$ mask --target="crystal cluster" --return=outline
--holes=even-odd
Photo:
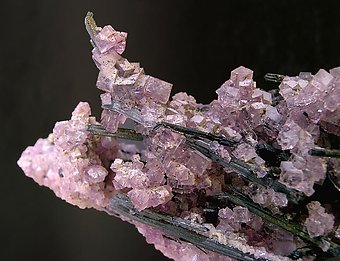
[[[324,160],[307,155],[309,150],[315,148],[320,132],[319,128],[321,127],[330,133],[339,135],[340,113],[340,66],[327,72],[321,68],[314,76],[309,73],[300,73],[300,75],[295,77],[285,77],[280,86],[280,93],[284,99],[280,105],[280,110],[286,114],[286,119],[278,136],[278,143],[282,149],[291,151],[293,157],[288,161],[281,161],[281,167],[282,173],[279,180],[289,187],[294,188],[305,193],[308,197],[314,193],[313,187],[314,183],[321,181],[325,178],[326,170],[326,165]]]
[[[246,207],[237,206],[232,209],[228,207],[220,209],[218,213],[219,223],[216,228],[225,238],[227,234],[229,238],[233,231],[243,236],[240,240],[244,239],[251,246],[255,246],[259,248],[263,248],[262,252],[265,253],[267,249],[279,255],[282,255],[281,260],[284,256],[289,255],[292,251],[296,249],[297,245],[292,234],[273,226],[269,226],[259,217],[250,212]]]
[[[81,102],[75,109],[70,120],[56,123],[52,134],[46,139],[39,139],[33,147],[28,147],[17,162],[27,176],[31,177],[39,184],[51,188],[57,196],[81,208],[90,207],[106,211],[111,197],[118,193],[126,194],[138,211],[150,208],[208,227],[207,236],[218,241],[259,257],[274,260],[288,260],[286,256],[303,244],[290,233],[253,214],[245,207],[220,205],[215,211],[215,221],[210,220],[204,211],[209,197],[213,197],[233,188],[240,191],[255,203],[279,215],[288,204],[288,194],[278,191],[262,182],[273,178],[268,174],[271,167],[280,168],[274,181],[287,189],[310,196],[314,193],[314,183],[323,183],[326,173],[327,159],[310,156],[309,151],[317,146],[321,130],[340,136],[340,67],[327,71],[321,69],[317,74],[303,73],[295,77],[285,77],[280,85],[279,103],[274,105],[272,94],[257,88],[251,69],[241,66],[232,71],[230,77],[216,92],[219,97],[207,105],[198,104],[193,96],[181,92],[176,94],[170,99],[172,84],[146,74],[140,64],[131,62],[122,56],[126,46],[127,33],[115,31],[111,26],[105,26],[96,33],[93,39],[93,59],[99,70],[97,87],[104,92],[101,96],[103,110],[100,123],[106,131],[115,134],[128,118],[135,122],[134,132],[143,136],[143,148],[138,148],[134,143],[126,143],[121,139],[92,134],[88,130],[89,125],[98,125],[87,103]],[[202,250],[189,243],[169,239],[159,231],[135,221],[130,220],[146,238],[147,242],[151,243],[168,257],[177,260],[232,260],[213,252]],[[334,216],[326,213],[318,201],[308,204],[309,216],[304,223],[311,237],[325,235],[334,230]],[[216,139],[201,141],[208,154],[188,146],[198,134],[185,135],[180,127],[190,131],[194,130]],[[265,145],[275,151],[287,152],[288,157],[272,164],[267,162],[258,148]],[[236,163],[240,172],[245,170],[253,175],[252,183],[240,176],[233,167]],[[230,146],[220,143],[219,138],[230,141],[235,145]]]
[[[259,186],[253,183],[251,183],[247,186],[243,186],[243,190],[254,202],[259,204],[270,209],[273,213],[278,213],[280,212],[280,208],[287,206],[288,202],[287,196],[285,194],[274,191],[272,188],[265,188],[261,186]]]
[[[94,42],[97,47],[93,49],[93,60],[100,71],[98,76],[97,87],[105,92],[101,97],[103,105],[111,104],[112,100],[116,101],[116,105],[122,109],[127,109],[138,108],[139,118],[142,119],[144,124],[147,125],[152,123],[163,117],[166,107],[165,105],[169,100],[172,84],[166,82],[145,74],[139,63],[133,63],[129,61],[121,56],[125,49],[125,40],[128,34],[116,32],[111,26],[105,26],[98,34],[94,40]],[[123,114],[104,109],[101,117],[101,121],[104,127],[113,132],[117,130],[119,124],[125,123],[126,118]]]
[[[109,197],[113,195],[113,185],[106,181],[109,173],[103,162],[99,153],[102,148],[101,142],[95,137],[88,134],[87,129],[88,124],[96,122],[94,118],[90,117],[91,113],[90,107],[88,103],[80,102],[73,112],[71,120],[67,121],[57,122],[52,132],[47,139],[39,139],[33,147],[28,147],[23,153],[17,164],[24,170],[27,176],[31,177],[40,185],[46,186],[53,190],[56,195],[70,203],[81,208],[94,208],[103,210],[108,203]],[[113,143],[114,147],[110,148],[114,156],[118,147]]]
[[[307,206],[309,213],[309,217],[306,219],[305,224],[309,234],[311,237],[315,237],[328,234],[329,233],[333,230],[334,222],[334,216],[331,214],[326,213],[324,208],[322,207],[320,203],[316,201],[312,201],[312,202],[307,205]]]

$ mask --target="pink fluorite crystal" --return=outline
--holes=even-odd
[[[300,138],[300,132],[304,132],[303,131],[294,121],[289,119],[286,122],[282,127],[282,132],[281,130],[278,136],[278,142],[283,150],[293,149],[297,144]]]
[[[142,188],[149,185],[149,180],[146,174],[143,170],[144,164],[138,160],[140,158],[136,155],[131,162],[125,162],[121,159],[116,159],[111,166],[111,168],[116,174],[113,182],[116,189],[131,188]]]
[[[126,117],[126,116],[120,113],[104,109],[102,112],[101,118],[101,122],[104,127],[109,131],[114,132],[116,132],[120,124],[124,124],[127,118]]]
[[[294,188],[300,191],[305,193],[307,196],[311,196],[314,192],[313,187],[314,183],[324,179],[326,174],[326,165],[324,159],[317,158],[307,155],[303,157],[299,156],[295,154],[292,161],[281,161],[281,170],[280,181],[289,187]]]
[[[144,85],[145,91],[145,95],[148,96],[155,101],[165,104],[169,101],[170,93],[172,88],[172,84],[163,81],[151,76],[147,76],[145,82],[145,87]]]
[[[279,213],[280,211],[279,209],[287,206],[288,204],[288,200],[286,194],[277,192],[275,191],[271,188],[265,188],[252,183],[248,187],[244,188],[244,192],[249,195],[249,196],[254,202],[259,204],[270,209],[271,211],[275,213]]]
[[[94,137],[90,136],[87,130],[87,125],[96,123],[95,119],[90,116],[91,112],[88,103],[80,102],[72,114],[71,120],[56,123],[53,133],[46,139],[39,139],[35,145],[26,149],[17,163],[24,171],[26,175],[32,178],[39,184],[48,187],[53,190],[56,195],[71,204],[79,206],[81,208],[92,207],[101,210],[108,204],[108,199],[112,196],[114,191],[112,185],[106,184],[105,179],[108,175],[108,171],[103,165],[97,150],[99,145]]]
[[[233,208],[233,210],[227,207],[219,210],[218,214],[219,218],[219,223],[217,227],[216,228],[224,232],[230,231],[235,232],[239,231],[241,227],[241,223],[247,224],[250,220],[250,214],[248,209],[240,206],[238,206]]]
[[[233,155],[242,160],[246,162],[247,162],[256,157],[257,155],[255,149],[250,145],[245,143],[240,145],[233,151]]]
[[[138,210],[141,210],[152,207],[156,207],[160,205],[164,204],[170,201],[173,196],[171,192],[171,187],[169,186],[158,186],[156,187],[152,187],[140,189],[136,188],[127,193],[128,197],[132,200],[131,201]]]
[[[126,44],[127,33],[123,32],[118,32],[113,29],[111,25],[107,25],[98,33],[94,41],[96,45],[101,53],[104,53],[111,49],[114,49],[118,54],[122,54],[124,52]]]
[[[332,231],[333,230],[334,222],[334,216],[331,214],[326,213],[324,208],[322,207],[320,203],[316,201],[312,201],[312,202],[307,205],[307,206],[309,213],[309,217],[306,219],[305,224],[306,227],[308,232],[311,237],[315,237],[319,236],[326,235]]]

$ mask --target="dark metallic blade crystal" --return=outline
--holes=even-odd
[[[198,247],[206,249],[214,252],[223,255],[243,261],[249,261],[258,260],[263,261],[266,259],[258,258],[258,259],[249,253],[245,253],[233,247],[222,244],[201,234],[207,231],[207,228],[199,224],[193,224],[190,222],[181,218],[173,217],[163,213],[159,213],[149,209],[141,211],[136,210],[126,195],[118,194],[111,199],[110,209],[106,209],[111,213],[120,215],[130,219],[144,224],[161,231],[170,237],[190,243]]]

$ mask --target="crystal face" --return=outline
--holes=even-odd
[[[203,235],[225,246],[229,246],[254,257],[272,260],[291,260],[288,256],[297,249],[307,245],[290,230],[284,229],[266,218],[261,209],[280,215],[290,210],[289,204],[299,204],[290,200],[297,194],[306,199],[315,193],[315,184],[322,184],[331,165],[339,167],[339,160],[312,156],[310,151],[319,148],[322,135],[340,136],[340,66],[329,71],[321,69],[315,74],[303,73],[293,77],[285,76],[279,86],[280,97],[259,89],[253,79],[253,71],[241,66],[232,71],[229,79],[216,90],[217,98],[207,105],[198,104],[194,97],[182,92],[171,96],[172,84],[145,74],[139,63],[134,63],[121,56],[125,50],[127,33],[117,31],[108,25],[94,32],[92,57],[99,70],[97,86],[102,92],[101,97],[103,109],[99,123],[92,115],[89,103],[80,102],[74,110],[70,120],[57,122],[51,134],[45,139],[40,139],[22,153],[18,163],[28,177],[32,178],[40,185],[50,187],[58,197],[81,208],[94,208],[113,214],[110,201],[116,194],[123,194],[127,196],[137,211],[151,209],[188,222],[193,226],[199,224],[205,227]],[[165,236],[165,232],[125,217],[123,218],[134,224],[147,240],[168,257],[177,260],[234,260],[209,250],[203,250],[187,241]],[[320,202],[312,201],[303,209],[307,218],[299,223],[311,238],[332,235],[339,236],[339,228],[335,227],[335,215],[325,210]],[[234,203],[231,196],[227,201],[218,201],[226,193],[235,196],[242,204]],[[123,129],[128,118],[135,121],[132,130]],[[320,248],[326,252],[333,247],[328,240]],[[142,140],[143,145],[137,146],[125,139]],[[89,126],[96,127],[97,133],[90,132]],[[263,150],[276,160],[268,159]],[[253,205],[261,212],[254,211]],[[336,176],[339,170],[333,169]],[[274,103],[276,97],[279,101]]]
[[[306,219],[305,224],[309,234],[311,237],[315,237],[328,234],[329,233],[333,230],[334,222],[334,216],[331,214],[326,213],[324,208],[322,207],[320,203],[316,201],[312,201],[312,202],[307,205],[307,206],[309,213],[309,217]]]

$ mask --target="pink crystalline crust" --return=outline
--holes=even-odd
[[[56,195],[71,204],[76,205],[81,208],[89,208],[91,207],[102,210],[108,203],[108,199],[112,196],[114,191],[112,186],[106,184],[105,179],[108,175],[108,171],[103,165],[97,150],[101,146],[95,138],[87,133],[87,125],[96,123],[94,118],[90,117],[91,111],[88,103],[80,102],[72,114],[71,120],[56,123],[53,133],[46,139],[39,139],[34,146],[26,148],[18,162],[18,164],[23,170],[27,176],[32,178],[40,185],[46,186],[53,190]]]
[[[163,186],[165,181],[163,172],[158,173],[154,170],[155,171],[146,171],[150,166],[150,164],[145,168],[144,164],[140,161],[139,156],[136,155],[132,157],[132,162],[124,162],[120,159],[117,159],[112,163],[111,168],[116,174],[113,181],[114,186],[118,190],[128,189],[132,189],[127,194],[136,208],[140,210],[152,207],[156,207],[160,205],[164,204],[171,200],[173,196],[170,186]]]
[[[334,216],[331,214],[326,213],[324,208],[322,207],[320,203],[316,201],[312,201],[312,202],[307,205],[307,206],[309,213],[309,217],[305,220],[305,225],[310,236],[313,237],[321,236],[326,235],[332,231],[334,224]]]
[[[218,213],[219,223],[216,228],[222,235],[227,235],[231,233],[240,233],[245,235],[245,239],[250,246],[262,247],[266,249],[262,252],[271,251],[282,256],[286,256],[296,249],[297,245],[294,241],[293,235],[282,229],[277,227],[275,228],[270,228],[266,227],[264,221],[258,216],[252,213],[246,208],[239,206],[237,206],[232,209],[228,208],[228,207],[220,209]],[[269,234],[268,229],[272,230]]]
[[[144,165],[137,157],[134,157],[132,162],[125,162],[120,159],[116,159],[111,166],[111,168],[116,174],[113,182],[116,188],[116,189],[131,188],[142,188],[149,185],[149,179],[145,172],[143,171]]]

